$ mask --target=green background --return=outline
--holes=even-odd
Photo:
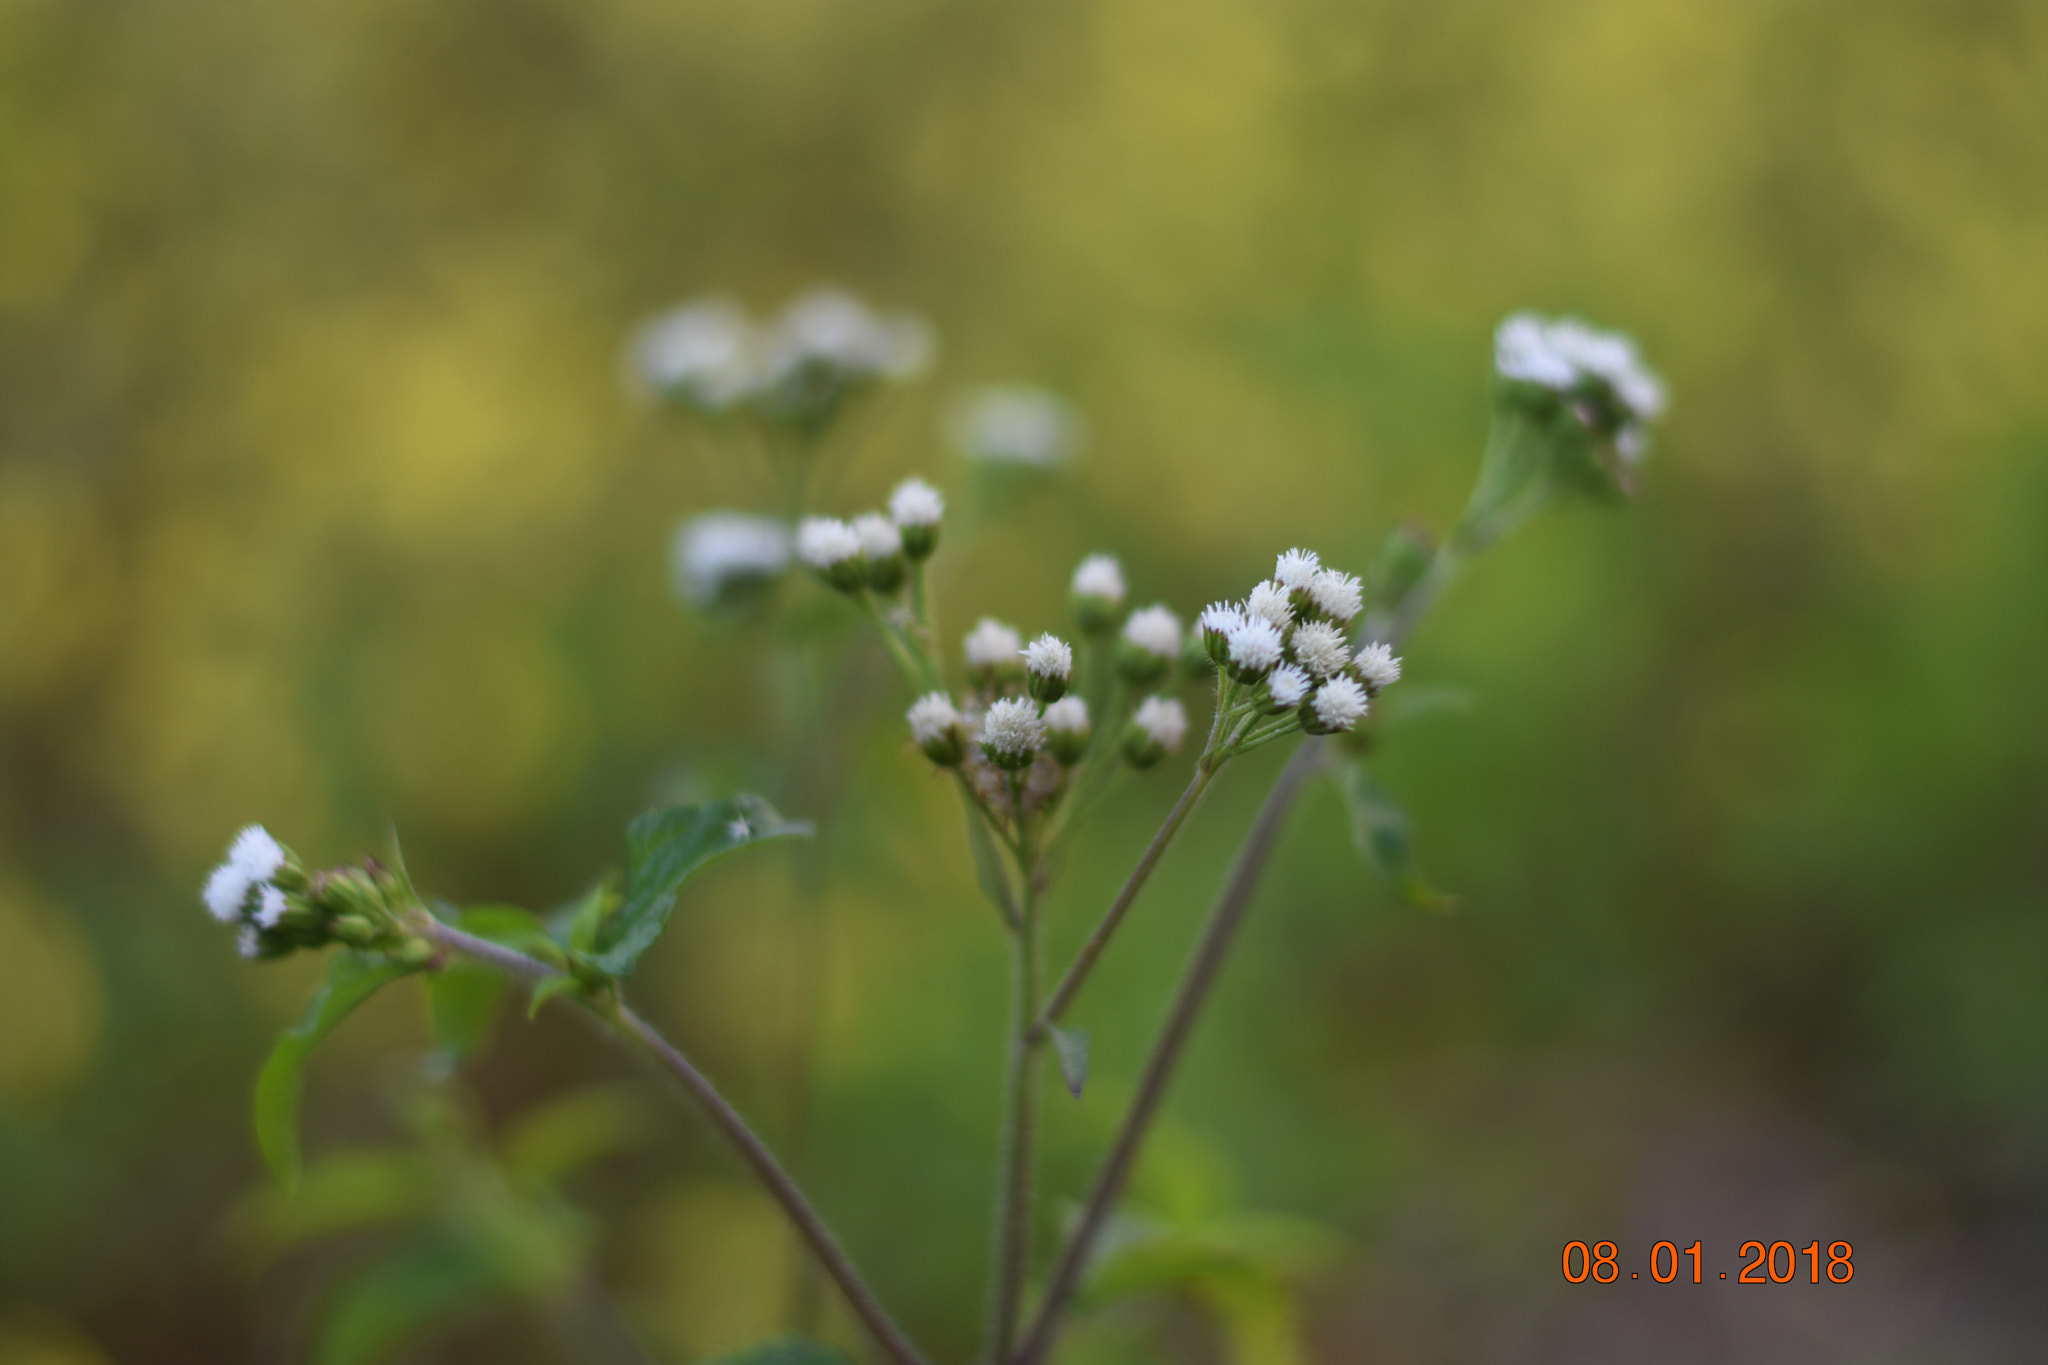
[[[731,449],[622,392],[620,343],[648,312],[712,288],[766,310],[828,278],[930,318],[942,347],[931,378],[870,408],[829,460],[820,500],[852,513],[919,471],[953,493],[945,610],[1057,628],[1066,573],[1086,551],[1118,552],[1142,602],[1239,595],[1291,543],[1358,570],[1401,517],[1447,526],[1476,468],[1492,324],[1516,307],[1576,312],[1635,333],[1674,395],[1638,504],[1550,517],[1481,561],[1413,640],[1405,685],[1465,688],[1471,704],[1387,735],[1379,774],[1409,804],[1424,865],[1462,899],[1447,918],[1395,906],[1357,866],[1328,790],[1304,802],[1174,1094],[1149,1186],[1153,1207],[1295,1214],[1342,1236],[1303,1276],[1272,1340],[1218,1336],[1215,1304],[1185,1294],[1135,1311],[1151,1360],[1357,1361],[2019,1360],[2042,1333],[2048,1177],[2048,11],[2037,5],[1614,0],[1437,6],[1292,0],[780,0],[752,5],[621,0],[5,3],[0,31],[0,1362],[290,1359],[335,1275],[383,1245],[364,1233],[249,1273],[229,1213],[259,1181],[246,1098],[264,1047],[298,1013],[318,964],[243,965],[194,894],[236,827],[258,819],[318,865],[378,849],[395,821],[418,880],[450,898],[556,905],[621,856],[625,820],[662,793],[749,783],[822,826],[827,893],[812,900],[783,850],[748,855],[693,887],[633,992],[779,1138],[807,1011],[798,963],[828,963],[809,1167],[823,1207],[917,1333],[950,1360],[974,1346],[995,1125],[1004,965],[947,790],[902,742],[897,684],[864,644],[833,674],[841,800],[807,809],[760,751],[781,741],[767,636],[694,618],[667,591],[667,535],[688,512],[769,501]],[[657,1359],[682,1361],[778,1328],[798,1297],[781,1228],[702,1125],[648,1082],[654,1137],[571,1181],[599,1280]],[[1048,1187],[1081,1192],[1190,938],[1278,755],[1234,767],[1174,850],[1077,1016],[1097,1037],[1087,1098],[1049,1100]],[[1011,379],[1054,385],[1088,414],[1090,447],[1059,482],[980,504],[939,433],[962,386]],[[409,985],[343,1027],[311,1073],[308,1150],[401,1141],[426,1029]],[[1854,1242],[1858,1277],[1845,1288],[1563,1284],[1564,1241],[1707,1241],[1709,1279],[1750,1238]],[[464,1083],[487,1129],[623,1063],[558,1006],[529,1028],[511,1015]],[[1184,767],[1168,764],[1099,819],[1050,910],[1055,944],[1073,943],[1170,803]],[[573,1360],[507,1308],[418,1346],[416,1360]]]

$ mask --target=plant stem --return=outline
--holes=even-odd
[[[643,1018],[619,1000],[607,1006],[592,1004],[593,1010],[621,1034],[643,1047],[691,1093],[781,1206],[880,1347],[896,1365],[929,1365],[880,1303],[826,1224],[763,1140],[695,1065]],[[520,952],[464,932],[422,913],[411,928],[440,946],[531,980],[539,980],[562,975],[555,967]]]
[[[1023,870],[1022,910],[1012,941],[1013,1004],[1006,1071],[1004,1131],[990,1307],[990,1361],[1007,1360],[1015,1341],[1030,1261],[1032,1197],[1041,1051],[1032,1037],[1039,985],[1037,879],[1028,865]]]
[[[1044,1006],[1032,1022],[1027,1038],[1034,1047],[1043,1041],[1049,1028],[1058,1022],[1089,975],[1093,967],[1182,824],[1218,771],[1205,753],[1189,783],[1114,900]]]
[[[1137,1094],[1087,1200],[1081,1218],[1065,1244],[1038,1311],[1011,1365],[1034,1365],[1045,1358],[1097,1237],[1120,1195],[1179,1058],[1221,966],[1295,796],[1322,764],[1324,745],[1311,739],[1298,749],[1266,797],[1195,950],[1161,1034],[1147,1062]]]

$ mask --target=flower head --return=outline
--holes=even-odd
[[[1306,727],[1317,733],[1336,733],[1350,730],[1367,714],[1369,703],[1365,689],[1351,678],[1341,676],[1327,680],[1319,686],[1305,709]]]
[[[1035,702],[1023,698],[1007,698],[994,702],[983,717],[979,737],[980,746],[987,760],[998,768],[1014,771],[1028,766],[1046,740],[1046,725]]]
[[[921,479],[912,477],[898,484],[889,498],[889,515],[901,533],[903,552],[913,561],[921,561],[929,557],[936,547],[939,526],[944,514],[944,497],[939,491]]]
[[[1309,675],[1300,667],[1291,663],[1282,663],[1273,669],[1265,678],[1265,685],[1270,701],[1269,712],[1276,715],[1297,709],[1306,697],[1312,685]]]
[[[712,512],[688,520],[678,528],[673,541],[672,562],[676,591],[687,601],[702,608],[735,601],[777,579],[787,570],[791,555],[791,533],[786,525],[778,519],[727,512]]]
[[[1248,619],[1242,609],[1232,603],[1218,602],[1206,607],[1197,621],[1204,650],[1211,662],[1218,667],[1224,666],[1229,658],[1228,640],[1231,634]]]
[[[1274,580],[1284,593],[1306,588],[1310,579],[1321,567],[1319,557],[1315,552],[1295,547],[1277,556]]]
[[[1282,660],[1283,644],[1279,630],[1266,620],[1253,618],[1246,620],[1230,633],[1227,639],[1227,666],[1233,678],[1241,682],[1255,682],[1273,669]]]
[[[981,619],[963,641],[963,650],[969,674],[982,686],[990,685],[1000,677],[1014,676],[1018,659],[1022,652],[1022,640],[1015,629],[992,618]]]
[[[1118,667],[1127,682],[1136,687],[1148,686],[1162,677],[1180,655],[1182,643],[1181,627],[1178,617],[1163,603],[1134,611],[1124,624],[1118,648]]]
[[[1295,631],[1290,643],[1294,661],[1312,676],[1320,679],[1330,677],[1341,671],[1351,660],[1350,648],[1343,634],[1337,627],[1326,622],[1316,621],[1304,624]]]
[[[1056,702],[1065,692],[1073,672],[1073,653],[1069,644],[1046,632],[1023,650],[1028,687],[1033,697],[1042,702]]]
[[[1294,615],[1287,590],[1273,581],[1262,581],[1253,588],[1246,600],[1243,612],[1250,617],[1266,621],[1283,633],[1290,629],[1294,623]]]
[[[879,513],[866,513],[854,519],[852,527],[860,542],[861,555],[866,567],[868,586],[879,592],[892,592],[900,585],[904,576],[904,537],[894,521]]]
[[[865,571],[861,562],[862,538],[852,525],[836,518],[810,517],[801,522],[796,531],[796,553],[801,560],[833,586],[844,591],[855,591],[865,583]]]
[[[1306,591],[1313,606],[1321,615],[1340,626],[1346,626],[1357,616],[1363,605],[1363,585],[1356,576],[1325,567],[1310,577]]]
[[[1646,425],[1661,417],[1667,402],[1663,381],[1643,363],[1634,341],[1624,334],[1601,330],[1573,318],[1547,319],[1525,312],[1505,318],[1495,333],[1495,369],[1503,378],[1534,384],[1567,397],[1584,425],[1602,429],[1614,437],[1617,453],[1631,462],[1640,457],[1647,445]]]
[[[724,412],[749,396],[757,384],[756,353],[758,342],[756,327],[739,306],[723,298],[705,298],[657,317],[641,328],[629,346],[628,361],[635,380],[653,392],[711,413]]]
[[[811,290],[788,305],[760,341],[755,403],[765,414],[811,432],[828,424],[851,396],[880,382],[908,378],[922,370],[933,350],[930,330],[911,314],[878,314],[847,291],[829,287]]]
[[[910,707],[906,717],[915,743],[936,765],[947,767],[958,765],[964,755],[966,735],[963,719],[949,696],[942,692],[933,692],[921,697]]]
[[[1122,747],[1126,759],[1134,768],[1148,768],[1179,746],[1185,736],[1188,726],[1185,710],[1177,699],[1150,695],[1137,707],[1126,730]]]
[[[1353,662],[1353,668],[1369,695],[1376,695],[1401,677],[1401,659],[1393,654],[1390,645],[1374,641],[1361,648]]]
[[[286,887],[304,891],[306,876],[283,847],[259,824],[244,827],[230,846],[222,863],[211,872],[201,894],[208,913],[220,923],[239,925],[238,945],[245,956],[253,957],[268,949],[283,951],[293,946],[314,946],[317,940],[297,939],[277,934],[293,904]]]
[[[1085,701],[1075,696],[1067,696],[1046,707],[1043,716],[1047,731],[1046,746],[1060,763],[1070,765],[1078,761],[1086,752],[1091,734],[1091,719]]]
[[[1078,415],[1066,401],[1048,391],[1026,387],[990,386],[971,394],[956,410],[953,435],[961,453],[972,460],[1047,470],[1065,463],[1082,441],[1082,424]]]

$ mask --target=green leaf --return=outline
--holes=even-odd
[[[584,984],[572,975],[563,974],[541,978],[535,982],[528,1001],[527,1016],[529,1020],[536,1017],[542,1005],[555,996],[580,994]]]
[[[985,897],[1009,920],[1015,921],[1016,913],[1001,851],[981,815],[971,807],[966,810],[968,837],[978,885]]]
[[[1057,1056],[1062,1077],[1074,1098],[1080,1098],[1088,1072],[1090,1035],[1086,1029],[1064,1029],[1057,1026],[1048,1026]]]
[[[759,797],[741,796],[709,803],[650,810],[634,820],[628,830],[628,865],[624,898],[618,910],[598,926],[590,962],[605,973],[619,977],[632,971],[640,955],[658,939],[666,924],[681,886],[697,871],[716,858],[763,840],[808,836],[813,832],[807,823],[785,821]]]
[[[792,1335],[704,1359],[698,1365],[853,1365],[852,1357],[837,1348],[803,1337]]]
[[[475,1053],[487,1036],[508,982],[501,970],[470,963],[453,963],[429,977],[430,1008],[437,1050],[450,1065],[460,1063]]]
[[[582,897],[550,915],[549,927],[559,942],[574,952],[587,952],[595,946],[600,928],[621,902],[615,876],[607,875],[595,884]]]
[[[1365,861],[1400,900],[1413,907],[1446,912],[1455,906],[1455,898],[1434,889],[1413,864],[1408,817],[1395,799],[1373,779],[1362,764],[1353,761],[1337,768],[1337,782],[1347,804],[1354,844]]]
[[[288,1191],[296,1187],[300,1170],[298,1115],[304,1068],[315,1047],[343,1018],[384,985],[419,969],[374,955],[345,950],[332,958],[327,979],[315,993],[301,1022],[278,1040],[258,1077],[254,1098],[254,1119],[257,1142],[276,1179]]]
[[[515,1293],[521,1286],[502,1259],[486,1254],[481,1248],[443,1238],[416,1240],[351,1277],[337,1292],[321,1324],[313,1355],[314,1365],[374,1365],[436,1323],[464,1309]]]

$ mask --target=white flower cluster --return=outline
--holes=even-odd
[[[1268,715],[1296,715],[1304,727],[1317,734],[1351,730],[1366,716],[1371,698],[1400,677],[1400,662],[1386,644],[1373,642],[1354,652],[1347,631],[1363,608],[1363,586],[1357,577],[1323,566],[1314,552],[1293,548],[1278,556],[1273,578],[1256,585],[1243,602],[1214,603],[1203,612],[1197,627],[1209,658],[1236,683],[1256,687]]]
[[[1546,319],[1527,312],[1505,318],[1495,333],[1495,370],[1504,378],[1539,385],[1574,401],[1574,410],[1587,425],[1610,427],[1618,454],[1629,460],[1638,460],[1647,448],[1647,425],[1661,416],[1667,403],[1664,382],[1644,364],[1631,337],[1595,328],[1574,318]],[[1607,414],[1586,405],[1588,400],[1608,402],[1615,410]]]
[[[779,579],[791,563],[792,541],[790,529],[779,519],[732,512],[712,512],[687,520],[677,529],[672,546],[672,568],[676,592],[693,606],[709,607],[737,600]]]
[[[958,449],[967,458],[994,464],[1050,470],[1064,463],[1081,447],[1084,426],[1078,414],[1064,399],[1046,390],[1012,386],[989,386],[973,392],[957,406],[953,420],[953,438]]]
[[[201,897],[210,915],[222,924],[239,924],[238,949],[244,957],[253,958],[264,948],[263,933],[278,928],[289,908],[287,894],[274,880],[288,865],[288,855],[261,825],[251,825],[242,830],[231,845],[224,861],[212,871],[204,886]]]
[[[944,508],[944,497],[923,479],[911,478],[898,485],[888,500],[889,513],[867,512],[848,520],[811,516],[797,526],[794,551],[799,559],[827,582],[843,591],[893,592],[904,582],[907,561],[922,561],[934,551]]]
[[[845,290],[825,286],[798,297],[772,323],[758,323],[733,301],[717,297],[700,299],[650,321],[635,335],[627,355],[634,378],[650,391],[713,414],[745,409],[802,426],[822,425],[850,393],[875,383],[912,377],[928,364],[933,348],[930,329],[912,314],[878,314]]]

